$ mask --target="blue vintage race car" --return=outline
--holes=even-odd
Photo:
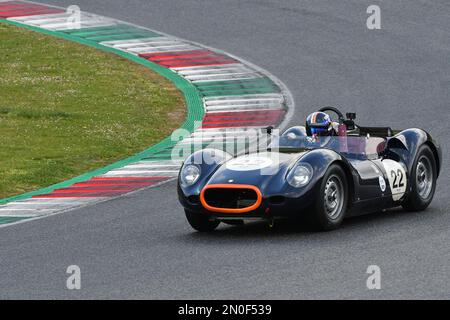
[[[277,138],[272,137],[272,144],[262,152],[235,156],[218,149],[204,149],[194,153],[186,159],[179,173],[178,194],[190,225],[197,231],[213,231],[221,222],[240,224],[247,220],[265,220],[272,222],[279,218],[305,217],[319,230],[329,230],[337,228],[345,217],[369,213],[400,206],[408,210],[417,211],[426,209],[433,199],[442,161],[441,149],[435,140],[425,131],[417,128],[395,131],[387,127],[364,127],[355,124],[356,114],[348,113],[345,118],[337,108],[327,107],[320,111],[337,113],[340,134],[335,136],[319,137],[310,137],[304,127],[298,126],[290,128]]]

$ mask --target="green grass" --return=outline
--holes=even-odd
[[[20,28],[0,23],[0,199],[54,184],[76,176],[90,170],[96,169],[139,152],[167,136],[182,123],[185,117],[185,107],[182,95],[169,81],[145,67],[128,61],[112,54],[105,53],[95,49]]]

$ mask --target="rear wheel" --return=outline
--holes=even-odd
[[[185,211],[186,217],[188,221],[192,228],[200,232],[208,232],[212,231],[217,228],[217,227],[220,223],[220,221],[215,220],[213,221],[209,220],[208,216],[206,214],[193,211],[185,209]]]
[[[331,165],[324,176],[317,196],[313,204],[309,213],[310,221],[314,228],[325,231],[338,228],[345,216],[348,200],[348,185],[345,173],[339,165]]]
[[[421,211],[426,209],[431,202],[434,196],[436,185],[437,176],[436,161],[433,153],[429,146],[423,144],[419,150],[414,161],[410,178],[410,192],[406,200],[402,205],[405,210],[412,211]]]

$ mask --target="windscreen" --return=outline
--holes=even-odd
[[[271,149],[278,149],[282,152],[298,152],[322,148],[330,149],[342,154],[344,154],[348,157],[362,158],[364,159],[371,158],[369,159],[377,158],[379,154],[385,149],[386,141],[384,138],[376,137],[346,136],[337,136],[315,137],[303,136],[292,134],[285,134],[272,140]]]

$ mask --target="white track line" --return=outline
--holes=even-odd
[[[107,173],[103,175],[100,176],[103,177],[137,177],[135,176],[143,177],[160,176],[169,177],[173,177],[177,176],[179,171],[178,170],[170,172],[166,171],[157,172],[155,171],[143,171],[130,170],[126,171],[112,171]]]
[[[137,55],[137,54],[152,53],[166,52],[177,51],[181,51],[196,50],[201,48],[185,43],[176,38],[170,37],[151,37],[153,38],[137,39],[126,40],[110,41],[100,42],[100,44]]]
[[[117,25],[117,22],[112,19],[96,15],[86,14],[82,14],[79,22],[73,22],[67,18],[71,16],[67,14],[50,14],[45,17],[47,15],[40,15],[23,17],[13,18],[8,18],[8,20],[19,22],[25,24],[32,26],[38,27],[49,30],[56,31],[61,31],[65,30],[82,28],[95,27],[104,27]]]
[[[215,66],[209,66],[182,68],[173,68],[176,72],[193,83],[197,83],[211,81],[224,81],[228,80],[251,79],[263,77],[263,75],[249,68],[242,64],[229,64],[231,65]]]

